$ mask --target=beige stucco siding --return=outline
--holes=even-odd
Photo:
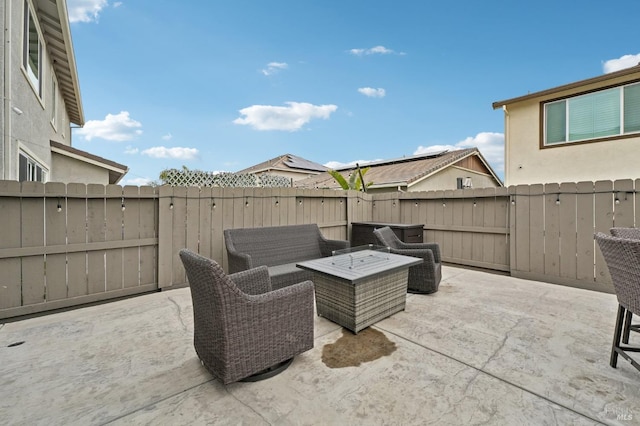
[[[558,145],[553,147],[541,148],[542,117],[540,112],[541,104],[548,101],[565,98],[584,93],[630,83],[640,79],[640,72],[608,80],[572,87],[566,90],[543,93],[539,96],[508,103],[505,112],[505,186],[524,184],[572,182],[640,178],[640,136],[590,142],[586,141],[578,143]]]
[[[551,183],[623,179],[640,177],[640,136],[631,138],[561,145],[540,149],[540,102],[530,101],[509,106],[505,122],[506,141],[505,186],[538,183]]]
[[[89,184],[98,184],[109,185],[109,170],[97,166],[55,153],[52,153],[52,161],[53,165],[51,174],[50,181],[67,183],[71,182]]]
[[[457,189],[457,178],[462,178],[471,177],[473,188],[494,187],[498,186],[493,177],[473,171],[453,166],[451,166],[409,187],[409,191],[414,191],[451,190]]]

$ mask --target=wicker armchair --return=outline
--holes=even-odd
[[[598,232],[595,237],[607,265],[619,304],[615,328],[610,361],[610,365],[615,368],[617,364],[618,354],[624,358],[640,371],[640,364],[629,356],[628,352],[640,352],[640,348],[621,344],[621,338],[626,310],[640,315],[640,240],[628,239],[615,237]]]
[[[611,235],[615,237],[640,240],[640,228],[616,227],[610,229]],[[632,322],[632,311],[627,310],[625,317],[622,339],[622,343],[629,344],[630,331],[632,331],[640,333],[640,323],[633,325]]]
[[[441,278],[441,258],[439,245],[436,243],[405,243],[399,239],[390,227],[386,226],[374,230],[373,232],[379,243],[384,246],[389,247],[391,252],[397,254],[423,258],[423,263],[409,268],[408,287],[408,292],[413,293],[423,293],[421,294],[433,293],[437,291]]]
[[[206,369],[225,384],[237,381],[255,381],[274,376],[287,368],[294,356],[313,348],[314,332],[314,290],[312,281],[307,281],[272,291],[267,268],[263,266],[227,276],[220,265],[213,261],[183,248],[179,254],[185,268],[191,289],[194,319],[194,344],[197,355]]]

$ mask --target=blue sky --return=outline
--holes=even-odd
[[[206,171],[237,171],[285,153],[293,154],[331,167],[350,163],[402,157],[437,150],[478,147],[497,173],[503,177],[504,128],[502,110],[493,111],[491,103],[602,74],[640,62],[640,39],[635,19],[640,13],[638,0],[582,1],[541,0],[533,2],[461,0],[437,1],[278,0],[152,1],[67,0],[86,123],[84,128],[73,130],[73,146],[126,165],[131,169],[120,184],[142,184],[157,179],[162,169],[187,167]]]

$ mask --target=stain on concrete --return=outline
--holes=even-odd
[[[397,349],[395,343],[391,341],[381,332],[370,327],[354,334],[345,329],[342,330],[343,334],[335,343],[324,345],[322,353],[322,362],[330,368],[358,367],[361,363],[372,361],[391,354]]]

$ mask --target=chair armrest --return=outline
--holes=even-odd
[[[323,257],[327,257],[332,255],[332,251],[345,249],[350,247],[350,242],[346,240],[331,240],[321,237],[320,245],[321,247],[321,253]]]
[[[235,273],[228,276],[242,292],[251,295],[255,295],[270,292],[272,289],[270,277],[266,266],[261,266],[251,269]]]
[[[398,243],[398,248],[403,250],[407,249],[411,250],[412,249],[424,250],[427,249],[432,251],[434,259],[436,263],[440,263],[441,256],[439,244],[435,243],[407,243],[400,241]]]
[[[246,314],[252,318],[246,318],[251,322],[259,321],[260,325],[255,324],[254,327],[264,327],[271,328],[276,327],[275,323],[279,321],[289,323],[291,327],[294,324],[309,318],[313,323],[314,301],[314,285],[312,281],[307,280],[296,284],[281,288],[265,293],[257,295],[247,295],[245,301],[247,310]]]
[[[407,249],[398,249],[390,248],[390,252],[396,254],[415,257],[422,258],[424,261],[424,263],[432,264],[436,263],[435,259],[435,255],[431,249],[413,249],[415,248]]]
[[[247,270],[253,268],[253,263],[250,255],[248,254],[237,252],[227,249],[229,270],[229,273],[234,273]]]

